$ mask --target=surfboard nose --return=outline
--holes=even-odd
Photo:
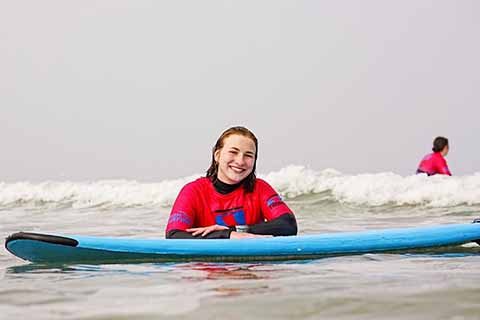
[[[6,249],[10,251],[8,247],[9,243],[18,240],[33,240],[38,241],[55,244],[70,246],[74,247],[78,246],[78,241],[74,239],[66,237],[54,235],[36,233],[26,232],[18,232],[8,236],[5,241],[5,245]]]

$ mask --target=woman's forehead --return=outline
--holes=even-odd
[[[242,135],[234,134],[236,135],[231,135],[225,138],[224,141],[224,147],[235,147],[242,150],[255,152],[256,150],[254,141],[250,138],[246,137]]]

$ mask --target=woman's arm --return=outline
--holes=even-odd
[[[187,229],[187,231],[179,230],[172,230],[167,233],[166,238],[169,239],[230,239],[254,238],[273,237],[269,234],[257,234],[245,232],[236,232],[234,227],[229,227],[229,228],[222,226],[214,225],[212,226]],[[223,228],[220,231],[219,228]]]
[[[438,173],[451,176],[452,175],[448,167],[446,160],[443,157],[436,163],[437,167],[437,171]]]
[[[195,219],[196,211],[196,196],[195,187],[194,183],[189,183],[183,187],[179,193],[172,207],[166,228],[165,233],[166,238],[169,238],[169,234],[173,231],[184,231],[187,229],[192,227]]]
[[[295,217],[291,214],[284,214],[277,218],[270,221],[260,223],[248,226],[248,233],[256,235],[288,236],[295,235],[297,234],[297,225]],[[194,235],[190,232],[179,230],[170,230],[166,235],[166,239],[229,239],[234,232],[234,238],[238,238],[242,236],[242,233],[235,232],[235,227],[230,227],[229,229],[212,231],[205,235],[200,234]]]
[[[260,205],[262,214],[266,221],[253,225],[249,226],[249,232],[256,234],[267,234],[275,236],[287,236],[296,235],[298,231],[296,219],[293,212],[278,194],[266,181],[257,178],[257,189],[260,194]]]
[[[293,214],[287,213],[269,221],[248,226],[248,233],[267,235],[280,236],[287,236],[296,235],[298,231],[296,220]]]
[[[204,236],[200,234],[193,236],[191,232],[184,231],[180,230],[171,230],[167,232],[166,237],[168,239],[229,239],[230,237],[230,233],[233,231],[230,229],[224,229],[226,230],[213,231]]]

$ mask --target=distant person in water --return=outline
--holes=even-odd
[[[419,165],[416,174],[425,173],[430,176],[432,175],[439,174],[447,175],[451,176],[451,173],[449,169],[446,161],[444,157],[448,154],[449,150],[449,146],[448,139],[444,137],[436,137],[433,142],[433,147],[432,149],[433,153],[426,155],[421,161]]]
[[[231,239],[297,235],[296,219],[292,211],[272,187],[265,181],[256,177],[255,173],[258,150],[258,141],[254,134],[245,127],[232,127],[221,134],[212,151],[212,162],[206,173],[206,177],[200,178],[185,185],[178,195],[172,208],[166,229],[166,239]]]

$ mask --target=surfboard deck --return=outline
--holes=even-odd
[[[347,255],[415,250],[458,245],[480,240],[480,223],[468,223],[422,227],[387,229],[357,232],[345,232],[283,237],[242,239],[241,240],[209,239],[200,240],[196,239],[143,239],[47,234],[24,232],[15,233],[6,238],[5,248],[14,255],[22,259],[36,263],[126,263],[192,261],[220,261],[224,262],[310,259],[330,256]]]

